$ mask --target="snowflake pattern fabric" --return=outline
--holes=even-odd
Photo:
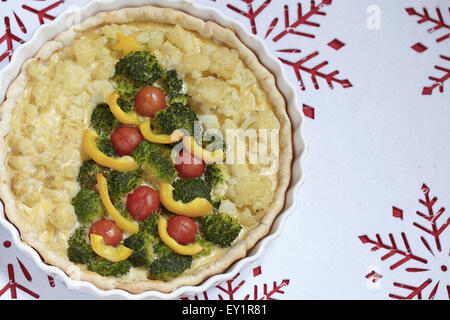
[[[1,6],[2,18],[4,23],[0,43],[3,47],[0,52],[0,66],[5,64],[4,60],[10,60],[14,49],[29,39],[36,27],[46,22],[54,20],[58,13],[61,13],[64,8],[64,0],[56,1],[24,1],[2,0]]]
[[[423,87],[422,95],[429,95],[433,94],[434,90],[437,89],[442,93],[444,90],[444,83],[450,79],[450,56],[448,55],[449,47],[448,43],[450,40],[450,9],[449,7],[445,19],[440,7],[434,8],[435,14],[432,16],[426,7],[423,7],[421,11],[417,11],[412,7],[405,8],[405,10],[408,15],[417,19],[418,24],[427,26],[427,31],[431,36],[437,34],[436,43],[440,45],[447,55],[441,54],[439,56],[442,60],[440,65],[435,65],[436,72],[440,72],[440,76],[431,76],[427,79],[431,80],[431,85]],[[426,51],[427,47],[419,42],[412,46],[412,49],[419,53]]]
[[[262,256],[229,279],[198,295],[180,297],[185,300],[218,299],[222,300],[321,299],[450,299],[450,217],[448,211],[450,200],[450,155],[448,151],[450,107],[450,6],[439,0],[358,1],[312,0],[193,0],[196,4],[214,7],[227,16],[240,22],[249,33],[264,41],[272,54],[284,68],[285,74],[295,87],[299,101],[298,109],[305,115],[305,135],[309,148],[304,170],[308,177],[298,196],[299,204],[278,238],[268,245]],[[62,281],[50,274],[45,274],[11,242],[11,236],[4,228],[0,228],[0,299],[93,299],[89,295],[66,288]],[[81,7],[90,0],[1,0],[0,5],[0,69],[9,63],[15,50],[31,38],[37,27],[52,21],[65,10]]]
[[[380,260],[385,263],[389,263],[388,260],[394,260],[393,264],[388,267],[392,271],[398,268],[407,273],[417,274],[414,278],[416,284],[409,284],[394,282],[393,286],[404,290],[404,294],[390,293],[389,297],[396,299],[426,299],[431,300],[435,298],[450,299],[450,284],[447,273],[449,266],[450,247],[448,243],[450,228],[450,216],[445,214],[445,209],[437,204],[438,198],[432,195],[428,186],[424,183],[421,188],[423,195],[418,201],[421,206],[420,210],[416,211],[416,217],[420,218],[420,222],[414,221],[408,230],[409,238],[405,231],[400,234],[400,241],[396,242],[394,234],[388,233],[389,241],[384,241],[378,233],[373,239],[364,234],[358,237],[363,244],[371,246],[371,252],[383,251]],[[406,217],[401,209],[393,207],[393,217],[403,220],[409,220],[410,216]],[[414,243],[414,249],[425,249],[426,255],[415,253],[409,242]]]

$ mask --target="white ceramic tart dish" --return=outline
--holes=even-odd
[[[298,109],[295,90],[287,81],[280,63],[271,56],[263,43],[246,32],[242,25],[225,17],[216,10],[181,1],[128,1],[125,8],[123,1],[93,1],[79,10],[64,13],[53,22],[39,28],[31,40],[16,51],[10,64],[0,72],[0,97],[6,95],[0,109],[1,117],[0,192],[5,214],[0,221],[10,231],[18,247],[29,254],[44,272],[60,276],[70,288],[79,288],[103,297],[140,299],[145,298],[171,299],[201,292],[230,277],[244,265],[260,256],[268,242],[280,234],[283,222],[295,209],[298,190],[303,180],[302,160],[306,149],[301,130],[303,119]],[[111,97],[114,91],[121,92],[118,75],[122,77],[129,76],[136,88],[153,85],[166,91],[168,110],[176,97],[189,96],[189,106],[199,119],[203,131],[214,130],[223,134],[226,146],[224,168],[227,178],[216,185],[209,182],[206,175],[201,177],[209,187],[207,196],[213,205],[198,215],[221,215],[239,222],[240,232],[231,244],[219,245],[205,219],[195,216],[198,207],[189,207],[200,231],[197,238],[204,237],[207,242],[199,242],[205,254],[187,253],[187,246],[173,245],[159,223],[152,253],[160,264],[142,267],[132,260],[130,270],[118,276],[102,276],[100,271],[68,258],[69,239],[84,221],[77,205],[87,203],[80,195],[85,187],[80,181],[80,168],[91,158],[99,164],[111,185],[122,178],[112,178],[115,172],[138,170],[143,179],[114,201],[126,201],[126,209],[137,219],[129,203],[131,191],[141,184],[155,189],[167,209],[173,213],[185,215],[188,201],[168,199],[166,185],[173,184],[175,194],[183,179],[177,175],[167,183],[158,170],[161,166],[141,165],[139,155],[130,151],[138,164],[130,169],[117,165],[119,158],[105,161],[104,155],[97,157],[87,146],[86,132],[93,126],[91,116],[99,104],[106,104],[122,126],[139,125],[144,142],[161,143],[144,133],[142,125],[147,119],[139,108],[138,96],[135,103],[140,122],[128,123],[128,118],[114,109]],[[135,51],[149,52],[158,62],[162,71],[160,76],[145,85],[133,75],[119,74],[117,62]],[[176,275],[162,280],[157,272],[166,254],[155,249],[160,241],[182,256],[193,255],[188,268]],[[255,132],[258,146],[265,145],[265,153],[255,160],[250,146],[244,153],[247,157],[239,158],[239,139],[229,138],[228,132]],[[100,194],[104,215],[115,221],[124,231],[125,240],[137,231],[110,211],[98,176],[95,184],[88,191]],[[91,248],[100,256],[94,261],[117,260],[116,251],[96,249],[91,235]],[[168,112],[151,116],[153,129],[164,131],[167,125]],[[171,90],[167,74],[173,70],[184,82],[176,96]],[[180,144],[195,154],[196,142],[185,135]],[[219,159],[210,159],[221,152],[199,153],[210,168]],[[198,195],[191,198],[205,201]],[[167,214],[161,211],[160,220]],[[69,27],[67,21],[76,22]]]

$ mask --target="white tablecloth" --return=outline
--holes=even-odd
[[[284,62],[288,76],[298,89],[299,105],[306,115],[305,135],[309,148],[305,164],[306,180],[299,194],[299,205],[295,213],[288,219],[281,236],[271,243],[260,259],[245,268],[232,279],[192,299],[387,299],[391,298],[450,299],[450,214],[450,168],[450,0],[413,1],[353,0],[343,1],[245,0],[194,0],[198,4],[214,6],[230,17],[240,21],[259,37],[265,40],[273,54]],[[52,278],[38,269],[33,262],[16,248],[8,231],[0,227],[0,299],[92,299],[96,297],[68,289],[61,280]],[[8,63],[10,53],[31,37],[36,28],[72,6],[82,6],[87,0],[60,1],[2,0],[0,4],[0,69]]]

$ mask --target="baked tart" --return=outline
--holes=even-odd
[[[290,181],[292,154],[291,128],[284,99],[277,88],[273,75],[259,62],[255,54],[242,43],[232,30],[172,9],[146,6],[96,14],[45,44],[34,58],[25,63],[19,76],[11,85],[1,109],[2,140],[0,193],[8,220],[17,227],[23,240],[37,250],[46,263],[59,267],[74,279],[89,281],[102,289],[122,289],[135,294],[150,290],[171,292],[182,286],[199,284],[206,278],[224,271],[235,261],[246,256],[248,250],[268,233],[277,214],[283,209],[286,190]]]

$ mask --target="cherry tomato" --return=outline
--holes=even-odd
[[[178,176],[182,178],[193,178],[200,177],[204,172],[206,167],[206,163],[201,159],[193,155],[186,151],[182,151],[177,155],[176,163],[175,167],[178,173]]]
[[[114,221],[107,219],[103,218],[93,223],[89,231],[89,234],[95,234],[103,236],[105,245],[116,246],[122,242],[123,236],[122,230],[120,229]]]
[[[153,211],[160,211],[160,202],[159,193],[154,189],[150,187],[146,186],[142,186],[135,189],[132,193],[128,195],[126,203],[126,207],[132,216],[136,221],[142,221],[151,216]]]
[[[153,86],[146,86],[139,90],[136,96],[135,101],[135,107],[137,112],[144,116],[153,117],[156,112],[166,107],[166,101],[164,92],[160,88]]]
[[[128,155],[137,148],[138,144],[143,140],[143,137],[139,130],[135,128],[122,126],[118,128],[112,133],[110,138],[111,142],[115,149],[116,153],[120,156]]]
[[[194,241],[197,233],[197,227],[195,223],[192,218],[184,216],[174,216],[168,220],[167,225],[167,231],[170,236],[181,245],[186,245]]]

